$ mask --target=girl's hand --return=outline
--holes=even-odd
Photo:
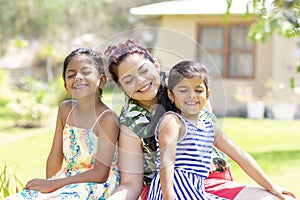
[[[24,188],[25,189],[32,190],[36,190],[42,193],[49,193],[57,189],[54,184],[53,181],[45,179],[41,179],[35,178],[37,179],[33,179],[29,181],[28,181]]]
[[[285,199],[284,195],[287,195],[292,197],[296,199],[296,197],[294,193],[290,191],[285,189],[278,186],[276,186],[271,190],[270,191],[271,193],[277,196],[282,200],[286,200]]]

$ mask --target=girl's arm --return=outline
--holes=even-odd
[[[160,152],[160,157],[161,161],[160,166],[160,177],[162,192],[162,196],[164,200],[173,200],[175,197],[173,186],[174,182],[174,168],[176,153],[177,143],[179,136],[181,128],[182,123],[180,119],[176,116],[172,114],[167,114],[162,120],[158,128],[158,137]]]
[[[70,107],[71,110],[71,106],[68,106],[68,102],[64,102],[60,104],[58,111],[56,122],[56,126],[53,140],[51,149],[47,159],[46,166],[46,177],[47,179],[51,177],[55,174],[61,169],[63,161],[63,145],[62,143],[63,137],[62,137],[65,120],[68,111],[67,107]]]
[[[120,130],[119,142],[118,153],[119,151],[118,158],[118,164],[120,171],[121,179],[120,184],[115,191],[113,195],[108,198],[110,200],[118,200],[122,199],[127,200],[138,199],[142,189],[143,183],[143,153],[141,144],[141,140],[133,133],[131,129],[124,125],[121,125]]]
[[[26,189],[33,189],[45,193],[51,192],[60,188],[66,185],[74,183],[91,182],[102,183],[106,181],[108,177],[111,165],[115,150],[116,143],[118,136],[119,132],[119,128],[117,116],[113,113],[108,112],[103,115],[99,121],[99,134],[98,147],[97,158],[93,169],[87,171],[70,177],[52,180],[36,179],[31,180],[27,184]]]
[[[241,167],[247,174],[247,175],[259,184],[270,192],[277,196],[281,199],[285,199],[284,198],[282,194],[286,194],[294,197],[296,196],[292,193],[284,190],[275,185],[271,180],[265,173],[251,155],[250,155],[241,148],[235,143],[216,125],[215,126],[215,131],[216,137],[215,142],[215,146],[225,153]]]

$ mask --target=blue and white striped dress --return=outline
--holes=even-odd
[[[224,199],[205,192],[204,187],[204,180],[208,175],[210,168],[213,144],[214,144],[214,127],[210,121],[201,121],[203,125],[202,128],[198,128],[183,117],[176,113],[172,112],[167,112],[166,114],[172,113],[178,116],[184,123],[186,127],[186,132],[182,139],[177,142],[176,156],[174,170],[174,183],[173,187],[175,192],[175,199],[184,200],[197,200],[204,199],[202,200]],[[148,200],[158,200],[162,199],[162,192],[160,182],[159,170],[155,175],[151,183],[151,186],[149,191]],[[160,169],[160,151],[158,143],[158,139],[157,130],[156,131],[156,140],[158,147],[157,169]]]

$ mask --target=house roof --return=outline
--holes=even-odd
[[[227,0],[174,0],[172,1],[167,1],[159,3],[150,4],[138,7],[131,8],[130,13],[134,15],[182,15],[215,14],[224,14],[227,9]],[[230,10],[230,14],[242,14],[246,13],[247,9],[247,4],[250,0],[232,0],[232,4]],[[272,0],[267,0],[266,4],[270,9]],[[249,6],[250,8],[253,6]],[[251,10],[248,11],[251,12]]]

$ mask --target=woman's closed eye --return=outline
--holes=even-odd
[[[76,76],[76,74],[69,74],[68,73],[67,78],[70,79]]]
[[[185,89],[183,90],[179,90],[180,93],[187,93],[189,91]]]
[[[93,72],[90,70],[85,70],[87,71],[82,71],[82,75],[89,75]]]
[[[146,74],[148,71],[148,67],[147,69],[143,69],[141,72],[141,74]]]
[[[125,84],[129,84],[133,82],[133,78],[127,78],[129,79],[125,79],[124,82]]]

